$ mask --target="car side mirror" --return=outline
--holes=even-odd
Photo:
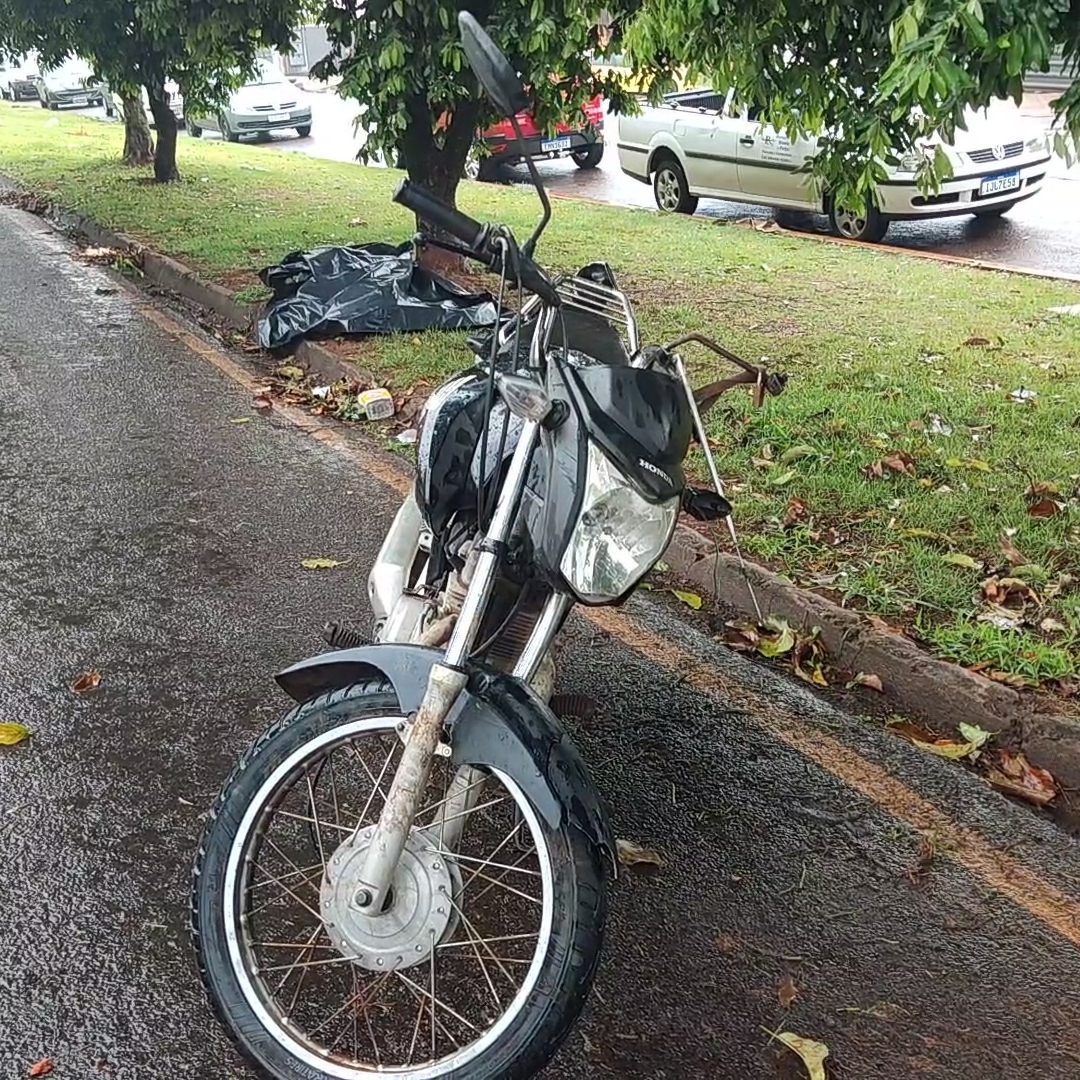
[[[522,82],[505,56],[470,12],[461,11],[458,20],[462,44],[470,65],[486,95],[504,117],[511,117],[528,108],[529,102]]]

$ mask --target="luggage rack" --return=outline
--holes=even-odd
[[[574,275],[568,275],[555,280],[556,288],[564,305],[602,318],[625,333],[628,354],[632,355],[639,350],[638,328],[627,296],[620,290]]]

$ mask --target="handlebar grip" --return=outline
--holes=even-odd
[[[470,248],[479,250],[479,245],[484,229],[483,225],[456,209],[447,205],[422,187],[414,185],[406,178],[401,181],[393,196],[393,200],[411,211],[424,220],[456,238]]]

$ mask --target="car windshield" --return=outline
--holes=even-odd
[[[243,84],[247,87],[280,84],[285,81],[281,73],[268,61],[260,61],[251,80]]]

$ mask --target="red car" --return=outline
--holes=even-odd
[[[558,123],[555,134],[549,135],[538,129],[531,115],[525,111],[516,116],[524,137],[525,154],[521,153],[516,143],[512,126],[509,120],[504,120],[482,132],[477,138],[482,145],[479,153],[473,153],[467,165],[467,175],[474,179],[486,180],[494,178],[501,164],[514,164],[523,160],[527,156],[535,159],[571,156],[578,168],[589,169],[598,167],[603,155],[603,108],[601,98],[597,96],[583,106],[584,122],[576,126],[563,122]]]

